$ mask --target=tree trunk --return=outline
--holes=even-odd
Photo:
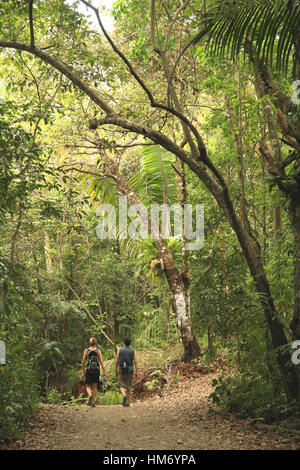
[[[278,315],[274,303],[269,284],[264,269],[260,248],[258,244],[251,234],[247,231],[242,222],[236,214],[229,196],[227,188],[220,194],[216,193],[216,197],[227,218],[236,234],[243,251],[255,285],[264,314],[267,325],[269,329],[273,348],[282,377],[284,387],[289,398],[298,400],[298,394],[299,382],[295,368],[291,364],[291,355],[288,347],[288,342],[282,325],[278,318]]]
[[[43,292],[42,288],[41,277],[39,271],[37,258],[35,248],[33,243],[31,249],[32,249],[32,253],[34,262],[34,269],[36,274],[37,288],[38,294],[42,294]]]
[[[260,98],[264,98],[263,103],[270,141],[269,148],[265,143],[261,143],[260,148],[262,158],[265,166],[269,174],[281,177],[285,177],[285,171],[282,160],[280,139],[278,133],[278,124],[287,141],[293,144],[295,149],[299,153],[299,144],[295,138],[297,133],[293,134],[290,127],[286,124],[286,120],[284,115],[280,108],[285,109],[288,105],[288,99],[281,97],[281,107],[275,101],[275,105],[278,107],[277,114],[277,123],[271,104],[273,100],[272,88],[268,88],[264,79],[268,77],[267,69],[260,67],[260,61],[253,61],[255,74],[257,93]],[[289,193],[279,182],[278,186],[283,194],[290,202],[288,213],[290,221],[294,245],[294,314],[291,324],[292,334],[293,339],[300,339],[300,231],[300,190],[298,189]],[[290,364],[290,397],[295,399],[300,403],[300,367],[295,364],[291,364],[291,353],[287,347],[286,360],[286,364]],[[280,207],[274,206],[274,239],[277,239],[280,234],[281,226],[281,216]],[[295,177],[297,188],[299,188],[300,181]]]
[[[275,205],[273,210],[274,226],[274,240],[276,240],[279,238],[281,231],[281,210],[280,206]]]
[[[189,296],[186,298],[185,286],[180,272],[175,263],[174,258],[170,249],[166,242],[162,239],[159,233],[159,239],[153,240],[157,250],[157,258],[161,260],[161,266],[165,274],[168,284],[173,296],[177,321],[177,325],[181,335],[184,351],[182,361],[188,362],[200,355],[200,348],[192,329],[191,318],[189,304]],[[126,178],[119,172],[115,163],[106,155],[102,154],[103,158],[115,176],[115,181],[119,191],[127,198],[129,204],[142,205],[137,196],[127,182]],[[148,214],[148,229],[150,234],[152,225],[150,214]]]
[[[21,204],[19,204],[18,217],[17,223],[11,239],[11,249],[10,260],[12,264],[14,261],[15,253],[15,249],[17,237],[19,233],[22,222],[22,211]]]
[[[45,229],[44,231],[44,249],[46,260],[46,269],[48,274],[51,274],[52,272],[52,260],[50,248],[50,240],[48,232]]]
[[[184,362],[188,362],[200,355],[200,348],[192,329],[190,310],[186,297],[185,287],[180,273],[176,265],[172,254],[167,244],[164,240],[153,240],[158,251],[158,256],[163,262],[163,268],[171,291],[173,295],[174,302],[177,319],[177,325],[181,335],[184,350],[184,354],[182,359]]]
[[[260,297],[260,301],[263,308],[266,321],[269,329],[272,342],[273,350],[276,356],[278,365],[282,375],[284,387],[289,398],[297,400],[299,397],[299,383],[296,371],[294,367],[290,367],[291,363],[291,355],[284,329],[278,318],[278,316],[270,289],[263,267],[261,256],[257,247],[250,245],[247,251],[248,262],[256,287],[256,289]]]

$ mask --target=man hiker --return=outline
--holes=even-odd
[[[88,405],[94,407],[95,407],[96,398],[97,394],[97,387],[99,383],[100,379],[100,365],[102,368],[104,377],[107,377],[104,366],[101,351],[96,346],[96,339],[91,337],[90,342],[90,347],[85,349],[83,354],[82,365],[82,369],[84,377],[84,381],[88,395]]]
[[[130,406],[130,399],[132,387],[133,375],[134,369],[133,362],[135,366],[135,377],[137,377],[137,362],[136,353],[135,349],[130,347],[131,341],[127,336],[124,340],[124,347],[120,348],[117,353],[116,362],[116,375],[118,379],[120,387],[120,391],[123,397],[123,406]]]

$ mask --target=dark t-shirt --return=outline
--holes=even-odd
[[[120,373],[124,373],[122,366],[125,363],[128,367],[126,371],[126,373],[132,373],[133,371],[133,365],[135,349],[126,346],[119,349],[119,371]]]

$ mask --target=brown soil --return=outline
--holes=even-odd
[[[280,450],[300,450],[300,438],[299,431],[281,433],[278,427],[262,426],[260,430],[245,419],[238,419],[231,415],[226,416],[212,412],[212,403],[207,399],[212,390],[211,382],[217,373],[202,373],[194,369],[193,373],[184,375],[183,379],[174,386],[166,387],[163,394],[134,401],[128,408],[121,405],[99,406],[93,408],[85,406],[41,405],[39,412],[32,418],[32,427],[23,439],[2,447],[2,450],[213,450]]]

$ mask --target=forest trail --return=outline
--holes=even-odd
[[[218,375],[212,373],[179,382],[176,388],[169,390],[162,398],[158,396],[135,402],[128,408],[121,405],[99,406],[93,408],[85,406],[42,405],[39,412],[33,419],[31,429],[24,438],[2,448],[9,450],[149,450],[295,450],[300,449],[300,434],[283,434],[271,427],[267,429],[257,429],[246,420],[236,418],[231,415],[224,416],[210,412],[212,406],[208,398],[211,391],[211,380]]]

